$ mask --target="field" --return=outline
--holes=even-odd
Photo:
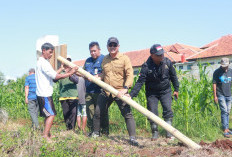
[[[161,136],[157,141],[150,141],[150,129],[149,120],[140,113],[133,109],[133,113],[135,118],[137,129],[136,127],[137,136],[140,146],[138,147],[128,145],[127,131],[123,117],[121,115],[117,105],[113,104],[110,108],[110,137],[102,137],[95,139],[87,137],[77,130],[74,132],[66,131],[63,120],[62,109],[58,99],[58,83],[54,87],[54,94],[53,96],[57,112],[52,133],[56,136],[52,143],[48,143],[42,139],[41,135],[42,131],[34,131],[30,128],[31,124],[29,114],[27,110],[27,106],[24,102],[24,84],[25,76],[14,81],[9,82],[7,85],[0,84],[0,108],[6,110],[9,116],[8,121],[4,124],[1,116],[0,131],[0,152],[1,156],[231,156],[232,154],[232,144],[231,140],[224,139],[221,129],[220,112],[218,105],[213,102],[212,79],[207,77],[205,72],[205,68],[200,66],[200,79],[195,79],[191,77],[186,73],[179,72],[180,83],[179,100],[173,100],[174,122],[173,126],[187,136],[197,143],[202,145],[204,148],[198,151],[189,149],[177,140],[171,141],[164,138],[165,134],[165,129],[159,128]],[[146,108],[145,88],[143,87],[138,96],[139,97],[133,99]],[[41,126],[43,125],[43,119],[39,118]],[[160,114],[162,117],[162,109],[160,108]]]

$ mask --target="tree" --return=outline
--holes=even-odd
[[[5,78],[4,74],[0,71],[0,84],[1,84],[5,82]]]

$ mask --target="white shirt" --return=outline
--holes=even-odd
[[[48,97],[52,96],[53,92],[53,79],[55,79],[57,73],[56,72],[52,67],[48,60],[42,57],[40,57],[37,62],[37,64],[35,72],[36,86],[37,84],[36,95],[39,96],[44,97]]]

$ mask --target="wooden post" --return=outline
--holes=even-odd
[[[55,46],[52,57],[51,58],[49,61],[50,61],[50,63],[52,66],[54,70],[58,70],[60,66],[60,64],[57,59],[58,56],[61,56],[65,58],[67,57],[67,46],[66,44],[62,44],[64,45]]]
[[[172,134],[174,136],[185,144],[189,147],[194,149],[198,149],[202,147],[201,146],[197,144],[190,139],[184,135],[179,131],[173,127],[157,116],[133,100],[125,96],[123,96],[118,99],[120,99],[136,109],[137,110],[156,123]],[[91,79],[92,81],[93,82],[114,95],[117,95],[119,91],[109,85],[100,80],[95,78],[95,77],[86,71],[79,67],[77,71],[86,77]],[[70,62],[64,58],[60,56],[57,59],[67,65],[71,67],[73,67],[78,66],[73,63]]]

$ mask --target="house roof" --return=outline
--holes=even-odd
[[[168,58],[173,62],[181,62],[181,59],[183,55],[188,61],[195,60],[201,58],[208,58],[212,57],[223,56],[232,55],[232,35],[227,35],[205,45],[200,48],[188,45],[180,44],[181,43],[176,43],[172,45],[168,45],[164,46],[163,47],[166,53],[163,55]],[[123,54],[126,54],[130,59],[133,67],[137,67],[142,65],[148,58],[150,56],[149,47],[148,49],[144,49],[140,50],[126,52]],[[74,63],[80,66],[84,66],[85,60],[78,60],[80,61],[75,61]]]
[[[166,53],[163,55],[168,58],[173,62],[181,62],[181,56],[183,55],[186,57],[188,57],[201,51],[201,49],[196,47],[182,44],[177,43],[172,45],[163,46],[163,50],[164,49]],[[140,66],[147,60],[150,55],[150,49],[144,49],[142,50],[138,50],[134,51],[126,52],[125,53],[130,59],[132,63],[132,66],[135,67]]]
[[[73,63],[79,66],[83,67],[86,60],[85,58],[84,60],[82,60],[74,61]]]
[[[187,60],[194,60],[204,58],[208,58],[220,56],[225,56],[232,55],[232,35],[225,35],[227,36],[222,36],[222,37],[202,47],[203,48],[205,49],[201,51],[194,55],[188,57]]]

